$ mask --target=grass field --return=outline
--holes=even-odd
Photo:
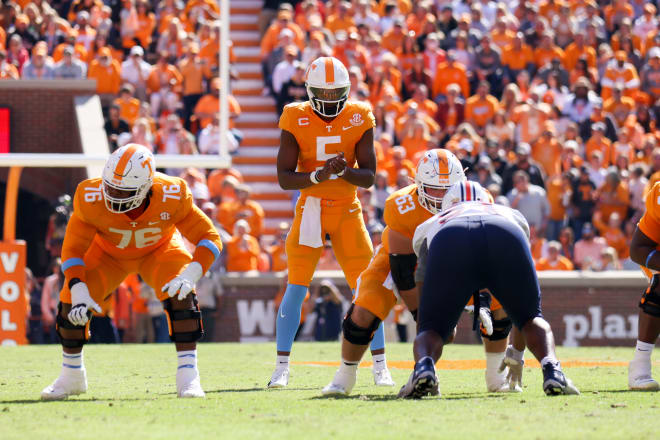
[[[402,368],[392,368],[396,389],[374,387],[369,367],[359,369],[358,384],[349,398],[322,398],[319,390],[332,379],[336,366],[311,363],[338,361],[339,346],[336,342],[294,345],[292,373],[289,388],[281,390],[264,390],[274,362],[274,344],[208,344],[199,348],[199,363],[206,399],[177,399],[174,385],[175,361],[172,345],[86,346],[85,357],[89,386],[89,393],[61,402],[41,402],[38,393],[59,374],[61,359],[59,346],[4,347],[0,350],[2,370],[0,377],[0,439],[183,439],[187,438],[256,439],[294,438],[321,439],[477,438],[538,439],[569,438],[626,439],[657,438],[660,427],[660,394],[627,392],[627,362],[633,353],[633,348],[583,348],[559,349],[559,355],[566,365],[577,365],[564,369],[582,392],[581,396],[546,397],[541,390],[541,372],[539,368],[525,368],[523,394],[486,394],[482,369],[474,368],[478,363],[466,361],[484,359],[479,346],[448,346],[443,359],[455,361],[440,364],[439,375],[442,397],[411,401],[395,400],[395,394],[409,376],[408,362],[411,358],[410,345],[388,344],[388,361]],[[656,377],[660,376],[660,364],[656,353],[654,367]]]

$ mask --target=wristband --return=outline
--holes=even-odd
[[[656,254],[657,250],[654,249],[654,250],[649,253],[646,259],[645,263],[645,267],[651,269],[648,266],[650,261],[654,254]]]
[[[73,278],[69,281],[68,286],[71,291],[71,289],[72,287],[77,284],[81,282],[83,282],[78,278]]]
[[[310,179],[313,184],[317,184],[320,183],[320,182],[317,177],[318,170],[314,171],[315,172],[310,173]]]
[[[341,172],[336,174],[337,177],[340,177],[344,175],[346,171],[346,166]]]

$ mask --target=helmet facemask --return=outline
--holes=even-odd
[[[104,179],[103,184],[103,191],[106,208],[111,212],[116,213],[124,213],[137,208],[141,205],[145,198],[151,185],[150,182],[145,184],[138,188],[125,188],[113,184]]]
[[[449,187],[448,185],[431,185],[424,183],[418,183],[418,198],[420,205],[433,214],[436,214],[442,211],[442,202],[447,191]],[[444,190],[442,197],[433,196],[429,193],[428,189],[435,190]]]
[[[324,88],[311,86],[307,83],[306,85],[308,96],[314,110],[323,117],[336,117],[341,113],[347,100],[350,89],[350,84],[334,88]]]

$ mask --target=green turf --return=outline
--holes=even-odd
[[[209,344],[199,348],[199,363],[206,399],[176,399],[174,384],[175,359],[172,345],[87,346],[84,351],[89,383],[89,393],[61,402],[40,402],[38,393],[59,374],[61,358],[58,346],[1,348],[2,372],[0,376],[0,439],[123,439],[158,438],[166,439],[235,438],[268,439],[274,438],[395,439],[447,438],[528,439],[577,438],[614,439],[657,438],[660,422],[660,393],[635,393],[627,391],[627,367],[568,368],[566,373],[582,391],[582,396],[546,397],[541,391],[541,369],[525,368],[523,394],[486,394],[482,370],[438,371],[442,397],[413,401],[395,400],[395,392],[407,380],[409,370],[392,369],[396,389],[373,387],[370,368],[359,369],[358,384],[350,398],[325,399],[320,396],[320,389],[331,380],[336,367],[293,365],[289,389],[265,391],[264,386],[271,374],[275,354],[273,344]],[[633,348],[580,348],[559,350],[560,357],[567,359],[629,361]],[[336,361],[339,355],[339,343],[307,344],[294,345],[294,361]],[[445,359],[483,359],[483,352],[479,346],[450,346],[445,351]],[[387,347],[389,360],[410,360],[410,345],[391,344]],[[656,376],[660,375],[657,353],[654,366]]]

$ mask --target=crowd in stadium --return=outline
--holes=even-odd
[[[376,137],[378,172],[375,187],[360,192],[367,224],[375,244],[380,242],[383,203],[391,192],[410,183],[418,159],[426,149],[442,147],[454,151],[467,169],[468,177],[481,183],[501,202],[521,211],[532,227],[532,250],[539,270],[596,270],[636,268],[627,255],[630,238],[644,209],[644,191],[660,179],[660,133],[656,127],[660,114],[660,22],[655,2],[642,0],[504,1],[476,0],[284,1],[266,0],[259,18],[264,94],[274,96],[279,113],[287,103],[308,98],[304,85],[305,68],[318,56],[333,55],[349,67],[352,99],[370,102],[377,120]],[[217,154],[220,143],[218,58],[220,31],[218,2],[213,0],[106,0],[9,0],[0,7],[0,79],[96,79],[111,149],[135,141],[163,154]],[[164,171],[186,178],[198,205],[217,223],[227,247],[219,266],[228,271],[278,271],[287,269],[283,240],[290,225],[283,223],[275,237],[263,234],[264,213],[237,170],[168,169]],[[241,133],[233,127],[241,112],[237,100],[230,96],[230,131],[223,143],[230,154],[240,148]],[[338,268],[329,247],[318,269]],[[49,228],[49,240],[61,239],[55,227]],[[140,313],[148,315],[147,300]],[[233,80],[241,75],[232,69]]]

